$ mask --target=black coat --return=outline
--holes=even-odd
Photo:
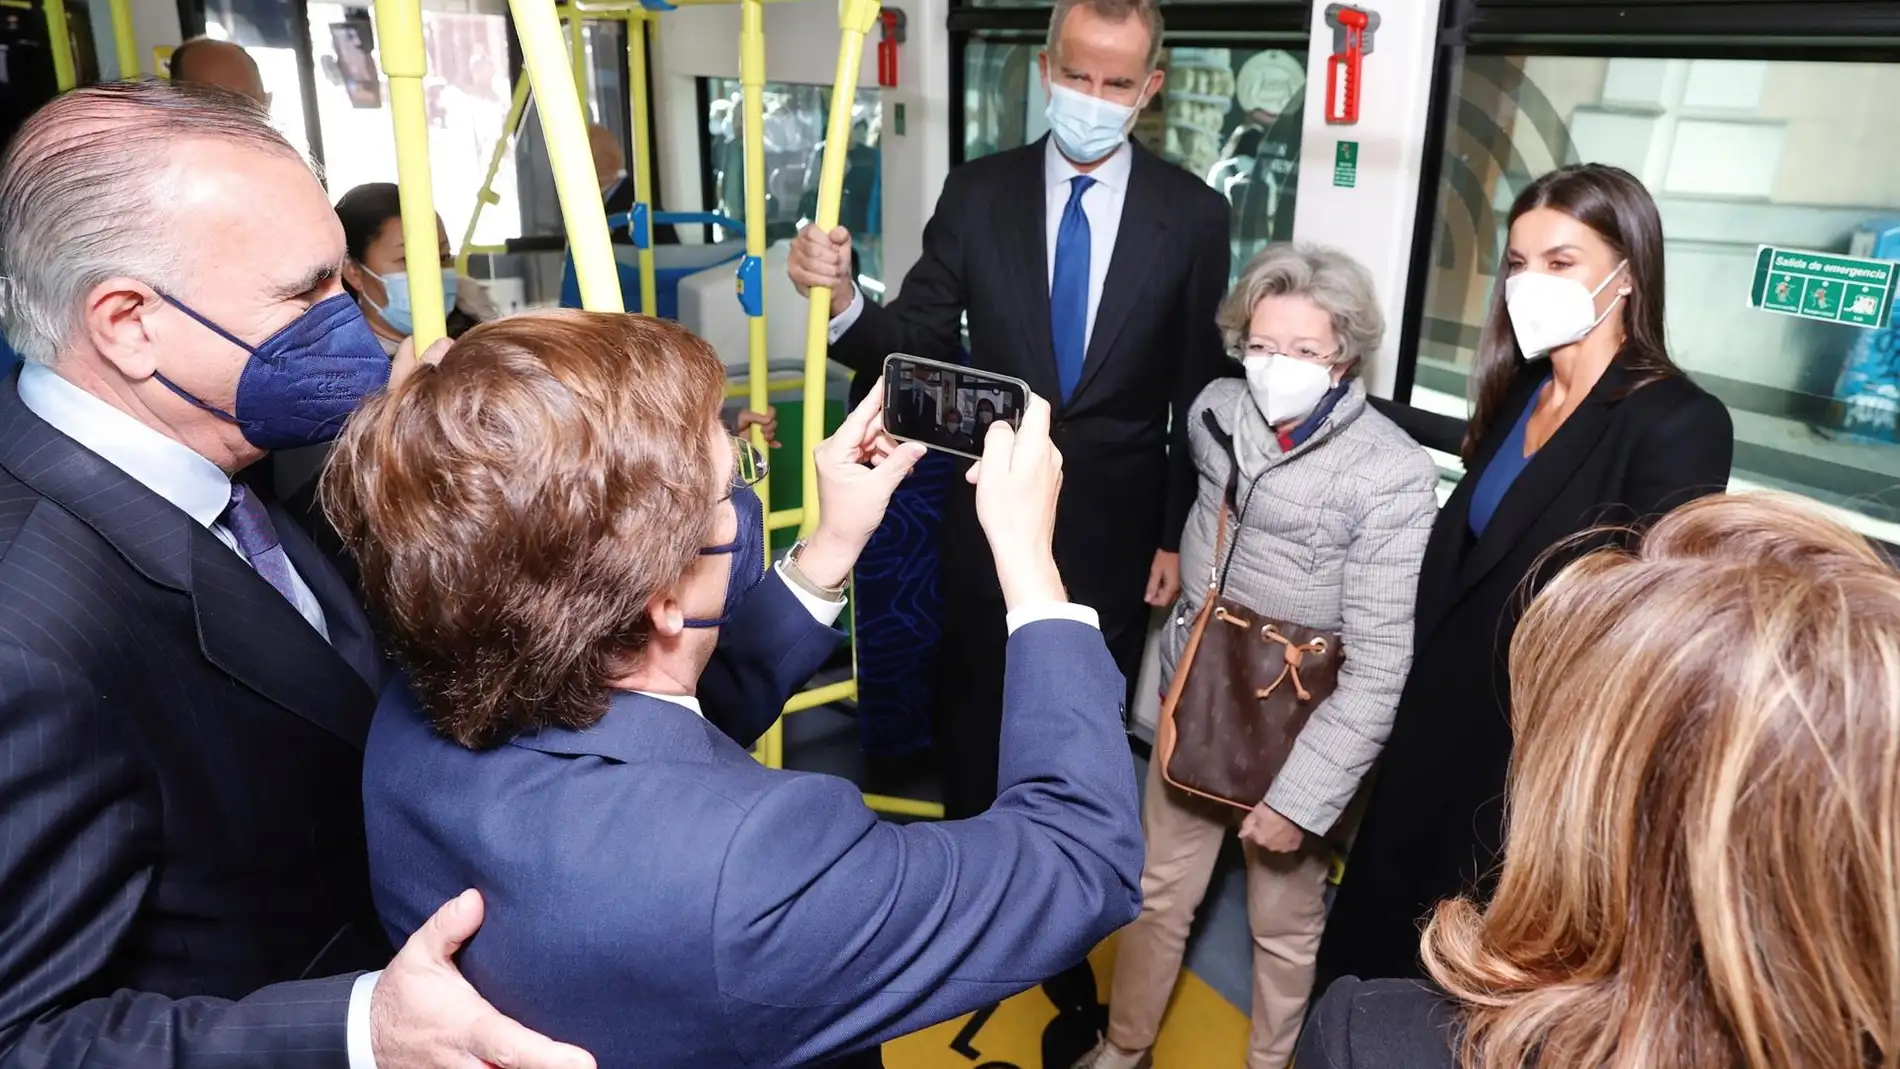
[[[104,1069],[236,1061],[298,1069],[342,1069],[352,972],[384,966],[391,950],[371,908],[360,788],[363,747],[383,670],[367,620],[334,569],[281,508],[270,507],[284,549],[325,612],[331,643],[237,554],[174,505],[56,430],[24,407],[12,375],[0,380],[0,1067],[86,1064]]]
[[[1507,646],[1529,594],[1564,561],[1615,536],[1606,535],[1570,548],[1539,570],[1536,565],[1549,548],[1596,525],[1645,522],[1692,498],[1726,487],[1734,444],[1731,421],[1722,403],[1682,377],[1631,388],[1635,377],[1619,363],[1608,369],[1591,393],[1525,467],[1498,505],[1481,539],[1468,530],[1471,498],[1479,480],[1550,369],[1543,359],[1523,367],[1466,476],[1438,515],[1419,577],[1414,659],[1373,791],[1320,952],[1320,982],[1347,974],[1368,978],[1421,976],[1418,960],[1419,923],[1435,902],[1470,887],[1484,891],[1501,848],[1503,787],[1512,744],[1508,718]]]
[[[829,351],[832,357],[861,374],[876,375],[893,351],[955,363],[960,351],[960,321],[967,312],[972,367],[1019,377],[1056,406],[1052,436],[1065,461],[1054,549],[1072,596],[1084,604],[1139,603],[1156,548],[1177,549],[1197,480],[1181,417],[1226,359],[1215,316],[1229,273],[1228,206],[1222,197],[1191,175],[1134,144],[1129,187],[1080,382],[1068,403],[1062,405],[1051,331],[1046,226],[1045,138],[1029,145],[972,161],[952,170],[923,238],[923,253],[889,306],[866,303],[862,315]],[[946,589],[972,597],[1000,598],[990,552],[975,516],[973,489],[961,477],[951,479],[941,536]]]
[[[1409,980],[1386,979],[1363,982],[1348,976],[1333,984],[1318,1001],[1300,1038],[1294,1061],[1296,1069],[1457,1069],[1456,1051],[1461,1041],[1458,1006],[1434,987]]]

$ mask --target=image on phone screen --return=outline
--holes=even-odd
[[[890,354],[885,362],[883,419],[886,430],[895,437],[964,456],[980,457],[985,436],[992,422],[1001,421],[1018,428],[1030,392],[1022,380],[901,354]]]

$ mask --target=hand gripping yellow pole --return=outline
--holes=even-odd
[[[653,246],[656,227],[651,221],[652,199],[651,137],[648,118],[648,79],[646,49],[647,17],[644,12],[629,12],[626,17],[629,57],[629,90],[633,139],[631,164],[637,205],[644,208],[648,223],[648,238],[645,246],[638,250],[641,313],[650,316],[657,314],[657,293]]]
[[[510,7],[551,162],[558,200],[565,223],[583,308],[592,311],[621,313],[624,307],[601,194],[585,130],[585,119],[568,64],[559,18],[549,0],[510,0]]]
[[[64,0],[46,0],[43,5],[55,78],[56,89],[60,92],[68,91],[76,86],[76,74],[75,59]]]
[[[109,8],[119,70],[119,78],[128,80],[140,77],[140,55],[129,0],[109,0]]]
[[[382,65],[389,83],[405,254],[428,260],[438,245],[436,216],[433,201],[426,105],[423,85],[426,69],[420,0],[380,0],[375,6]],[[409,279],[415,350],[418,356],[429,346],[447,335],[444,296],[439,272],[412,272]]]
[[[838,223],[852,127],[852,115],[865,36],[875,24],[880,9],[877,0],[840,0],[840,43],[820,175],[815,225],[828,234]],[[806,451],[803,468],[801,534],[808,537],[816,530],[819,517],[816,472],[809,451],[824,438],[824,428],[831,290],[827,286],[810,289],[804,382],[803,434]]]

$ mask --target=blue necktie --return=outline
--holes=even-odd
[[[239,550],[262,577],[295,606],[297,602],[291,563],[279,540],[274,524],[264,504],[241,483],[233,483],[229,506],[220,519],[233,536]]]
[[[1091,235],[1088,220],[1083,209],[1083,196],[1096,181],[1084,174],[1072,179],[1072,191],[1059,224],[1050,297],[1052,335],[1062,401],[1068,401],[1080,381],[1086,352],[1091,245]]]

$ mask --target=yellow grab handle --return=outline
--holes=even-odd
[[[419,263],[433,261],[438,241],[433,195],[425,92],[423,85],[427,65],[419,0],[380,0],[375,6],[380,57],[389,85],[396,149],[398,181],[405,255]],[[440,273],[422,270],[409,275],[415,351],[418,356],[435,342],[446,336],[446,311]]]

